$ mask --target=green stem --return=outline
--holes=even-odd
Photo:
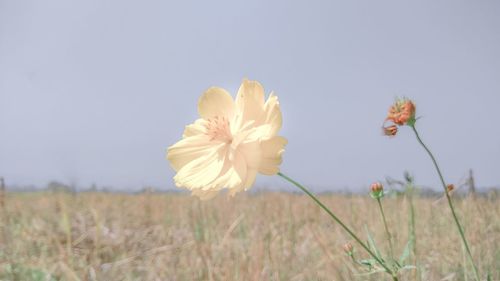
[[[426,151],[430,157],[436,169],[442,185],[444,190],[445,195],[452,214],[462,240],[464,246],[468,255],[469,260],[472,265],[476,280],[480,281],[479,274],[473,260],[471,252],[465,237],[463,229],[460,224],[453,205],[449,194],[447,190],[446,184],[438,164],[435,158],[431,152],[421,139],[414,125],[409,126],[412,128],[415,134],[418,141],[423,147]]]
[[[389,233],[388,227],[382,205],[380,198],[377,198],[377,200],[381,214],[382,214],[383,221],[385,229],[389,244],[390,254],[391,259],[394,260],[393,248],[392,243],[390,232]]]
[[[416,280],[420,280],[420,274],[417,257],[416,238],[415,215],[415,211],[413,198],[414,192],[414,187],[412,183],[408,181],[406,188],[406,196],[407,196],[410,203],[409,214],[409,231],[411,250],[413,255],[414,263],[417,267],[415,278]]]
[[[300,189],[304,192],[327,213],[330,214],[328,215],[344,228],[343,229],[352,237],[370,254],[387,272],[392,275],[394,281],[398,281],[396,274],[391,271],[384,263],[381,259],[376,256],[351,230],[331,211],[314,195],[305,187],[300,184],[282,173],[278,171],[278,175],[280,176]]]

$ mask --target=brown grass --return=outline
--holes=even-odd
[[[41,192],[37,193],[8,193],[1,219],[0,280],[387,280],[387,274],[364,275],[365,269],[353,263],[343,251],[342,246],[350,238],[306,196],[268,192],[253,195],[241,194],[232,199],[221,196],[206,202],[184,195],[160,194],[143,194],[137,195],[98,193],[82,193],[78,194]],[[465,257],[446,202],[434,199],[416,198],[417,257],[420,279],[414,269],[401,273],[401,280],[466,280],[464,265]],[[493,280],[500,280],[500,199],[484,198],[455,199],[476,262],[483,277],[489,270]],[[382,250],[386,250],[385,234],[375,201],[366,196],[325,195],[319,198],[362,237],[367,238],[363,226],[367,225]],[[394,234],[395,250],[398,255],[402,252],[408,238],[408,201],[403,197],[383,199],[389,227]],[[368,257],[353,241],[356,256],[360,258]]]

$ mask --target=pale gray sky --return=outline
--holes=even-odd
[[[262,82],[267,91],[274,90],[279,97],[284,117],[283,135],[288,138],[282,171],[302,182],[324,189],[349,187],[358,188],[386,176],[401,177],[404,170],[412,171],[420,184],[439,185],[429,159],[408,129],[402,129],[398,137],[390,139],[381,136],[380,128],[388,107],[397,95],[409,96],[416,101],[421,120],[417,124],[424,139],[435,153],[449,182],[457,182],[473,167],[478,185],[487,186],[500,184],[500,131],[499,127],[500,77],[500,2],[496,1],[234,1],[159,1],[89,0],[83,1],[53,0],[0,0],[0,173],[9,183],[43,185],[53,179],[85,186],[94,183],[138,190],[143,184],[171,189],[173,172],[165,159],[165,149],[180,138],[184,126],[197,118],[196,105],[199,95],[211,85],[223,86],[234,93],[244,77]],[[257,185],[288,186],[278,178],[260,177]]]

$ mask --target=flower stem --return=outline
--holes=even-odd
[[[405,192],[410,204],[409,213],[409,223],[408,227],[409,237],[411,249],[413,256],[414,261],[413,262],[417,268],[415,275],[415,280],[420,280],[420,268],[418,265],[417,255],[415,223],[415,219],[414,196],[414,187],[412,181],[407,181],[406,189]]]
[[[444,190],[445,195],[452,214],[462,240],[464,246],[468,255],[469,260],[472,265],[476,280],[480,281],[479,274],[473,260],[471,252],[467,242],[465,236],[462,226],[460,224],[457,216],[450,196],[447,190],[447,187],[440,169],[438,164],[435,158],[432,153],[428,148],[423,142],[420,137],[414,125],[409,126],[412,128],[415,134],[418,141],[426,151],[430,157],[436,169],[442,185]]]
[[[391,259],[394,260],[394,256],[393,251],[392,241],[390,233],[388,229],[388,227],[382,205],[380,198],[377,198],[377,200],[379,207],[383,220],[384,225],[387,237],[389,243],[390,255]]]
[[[314,195],[306,188],[297,182],[280,172],[277,174],[300,189],[304,192],[320,206],[324,211],[328,213],[329,216],[342,226],[342,228],[364,248],[388,273],[392,275],[393,280],[397,281],[398,279],[395,273],[385,265],[383,261],[374,254],[350,229],[331,211]]]

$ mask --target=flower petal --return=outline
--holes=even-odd
[[[271,134],[269,137],[276,135],[281,128],[282,124],[282,114],[279,105],[278,97],[271,93],[269,97],[264,105],[264,110],[266,115],[264,123],[267,124],[271,126],[270,134]]]
[[[287,141],[284,137],[276,136],[272,138],[261,142],[261,147],[262,155],[259,170],[260,173],[267,175],[273,175],[279,172],[279,166],[282,162],[282,155],[284,151],[284,147],[287,143]]]
[[[183,138],[185,138],[193,136],[202,134],[206,134],[207,129],[206,128],[206,124],[205,126],[206,120],[204,119],[197,119],[194,123],[186,126],[183,134]]]
[[[250,142],[264,140],[268,139],[272,137],[272,126],[269,124],[265,124],[258,126],[251,129],[249,134],[248,134],[243,142]]]
[[[229,154],[225,162],[226,164],[218,178],[211,183],[209,188],[216,189],[228,188],[230,189],[238,186],[242,184],[247,175],[247,165],[244,157],[241,153],[235,152],[233,161],[229,161]]]
[[[253,169],[257,170],[260,165],[261,159],[261,145],[259,141],[251,141],[253,142],[248,142],[240,144],[237,149],[244,156],[245,160],[246,163],[249,169]]]
[[[247,172],[247,176],[245,181],[243,184],[244,189],[245,191],[249,189],[255,182],[258,171],[255,169],[249,169]]]
[[[201,96],[198,102],[198,110],[199,114],[202,118],[207,119],[212,118],[217,116],[224,117],[230,119],[234,116],[235,105],[233,99],[229,93],[224,89],[217,87],[211,87]]]
[[[202,134],[189,137],[183,139],[168,148],[167,153],[167,157],[173,169],[176,171],[180,170],[183,166],[192,161],[204,155],[210,154],[213,150],[214,144],[210,142],[209,136]]]
[[[207,186],[219,176],[224,164],[224,156],[227,146],[223,144],[212,146],[211,150],[208,154],[202,155],[185,164],[177,173],[174,178],[177,186],[187,188],[191,190],[194,189],[200,189]]]
[[[241,112],[242,116],[242,124],[249,120],[253,120],[257,123],[254,125],[259,125],[263,121],[264,105],[264,90],[262,86],[259,82],[250,80],[244,79],[238,91],[237,96],[235,101],[238,112]]]
[[[230,196],[234,196],[237,193],[244,190],[248,190],[254,183],[256,179],[257,173],[258,171],[255,169],[249,169],[247,172],[246,178],[244,182],[243,182],[238,186],[229,190],[229,194]]]

